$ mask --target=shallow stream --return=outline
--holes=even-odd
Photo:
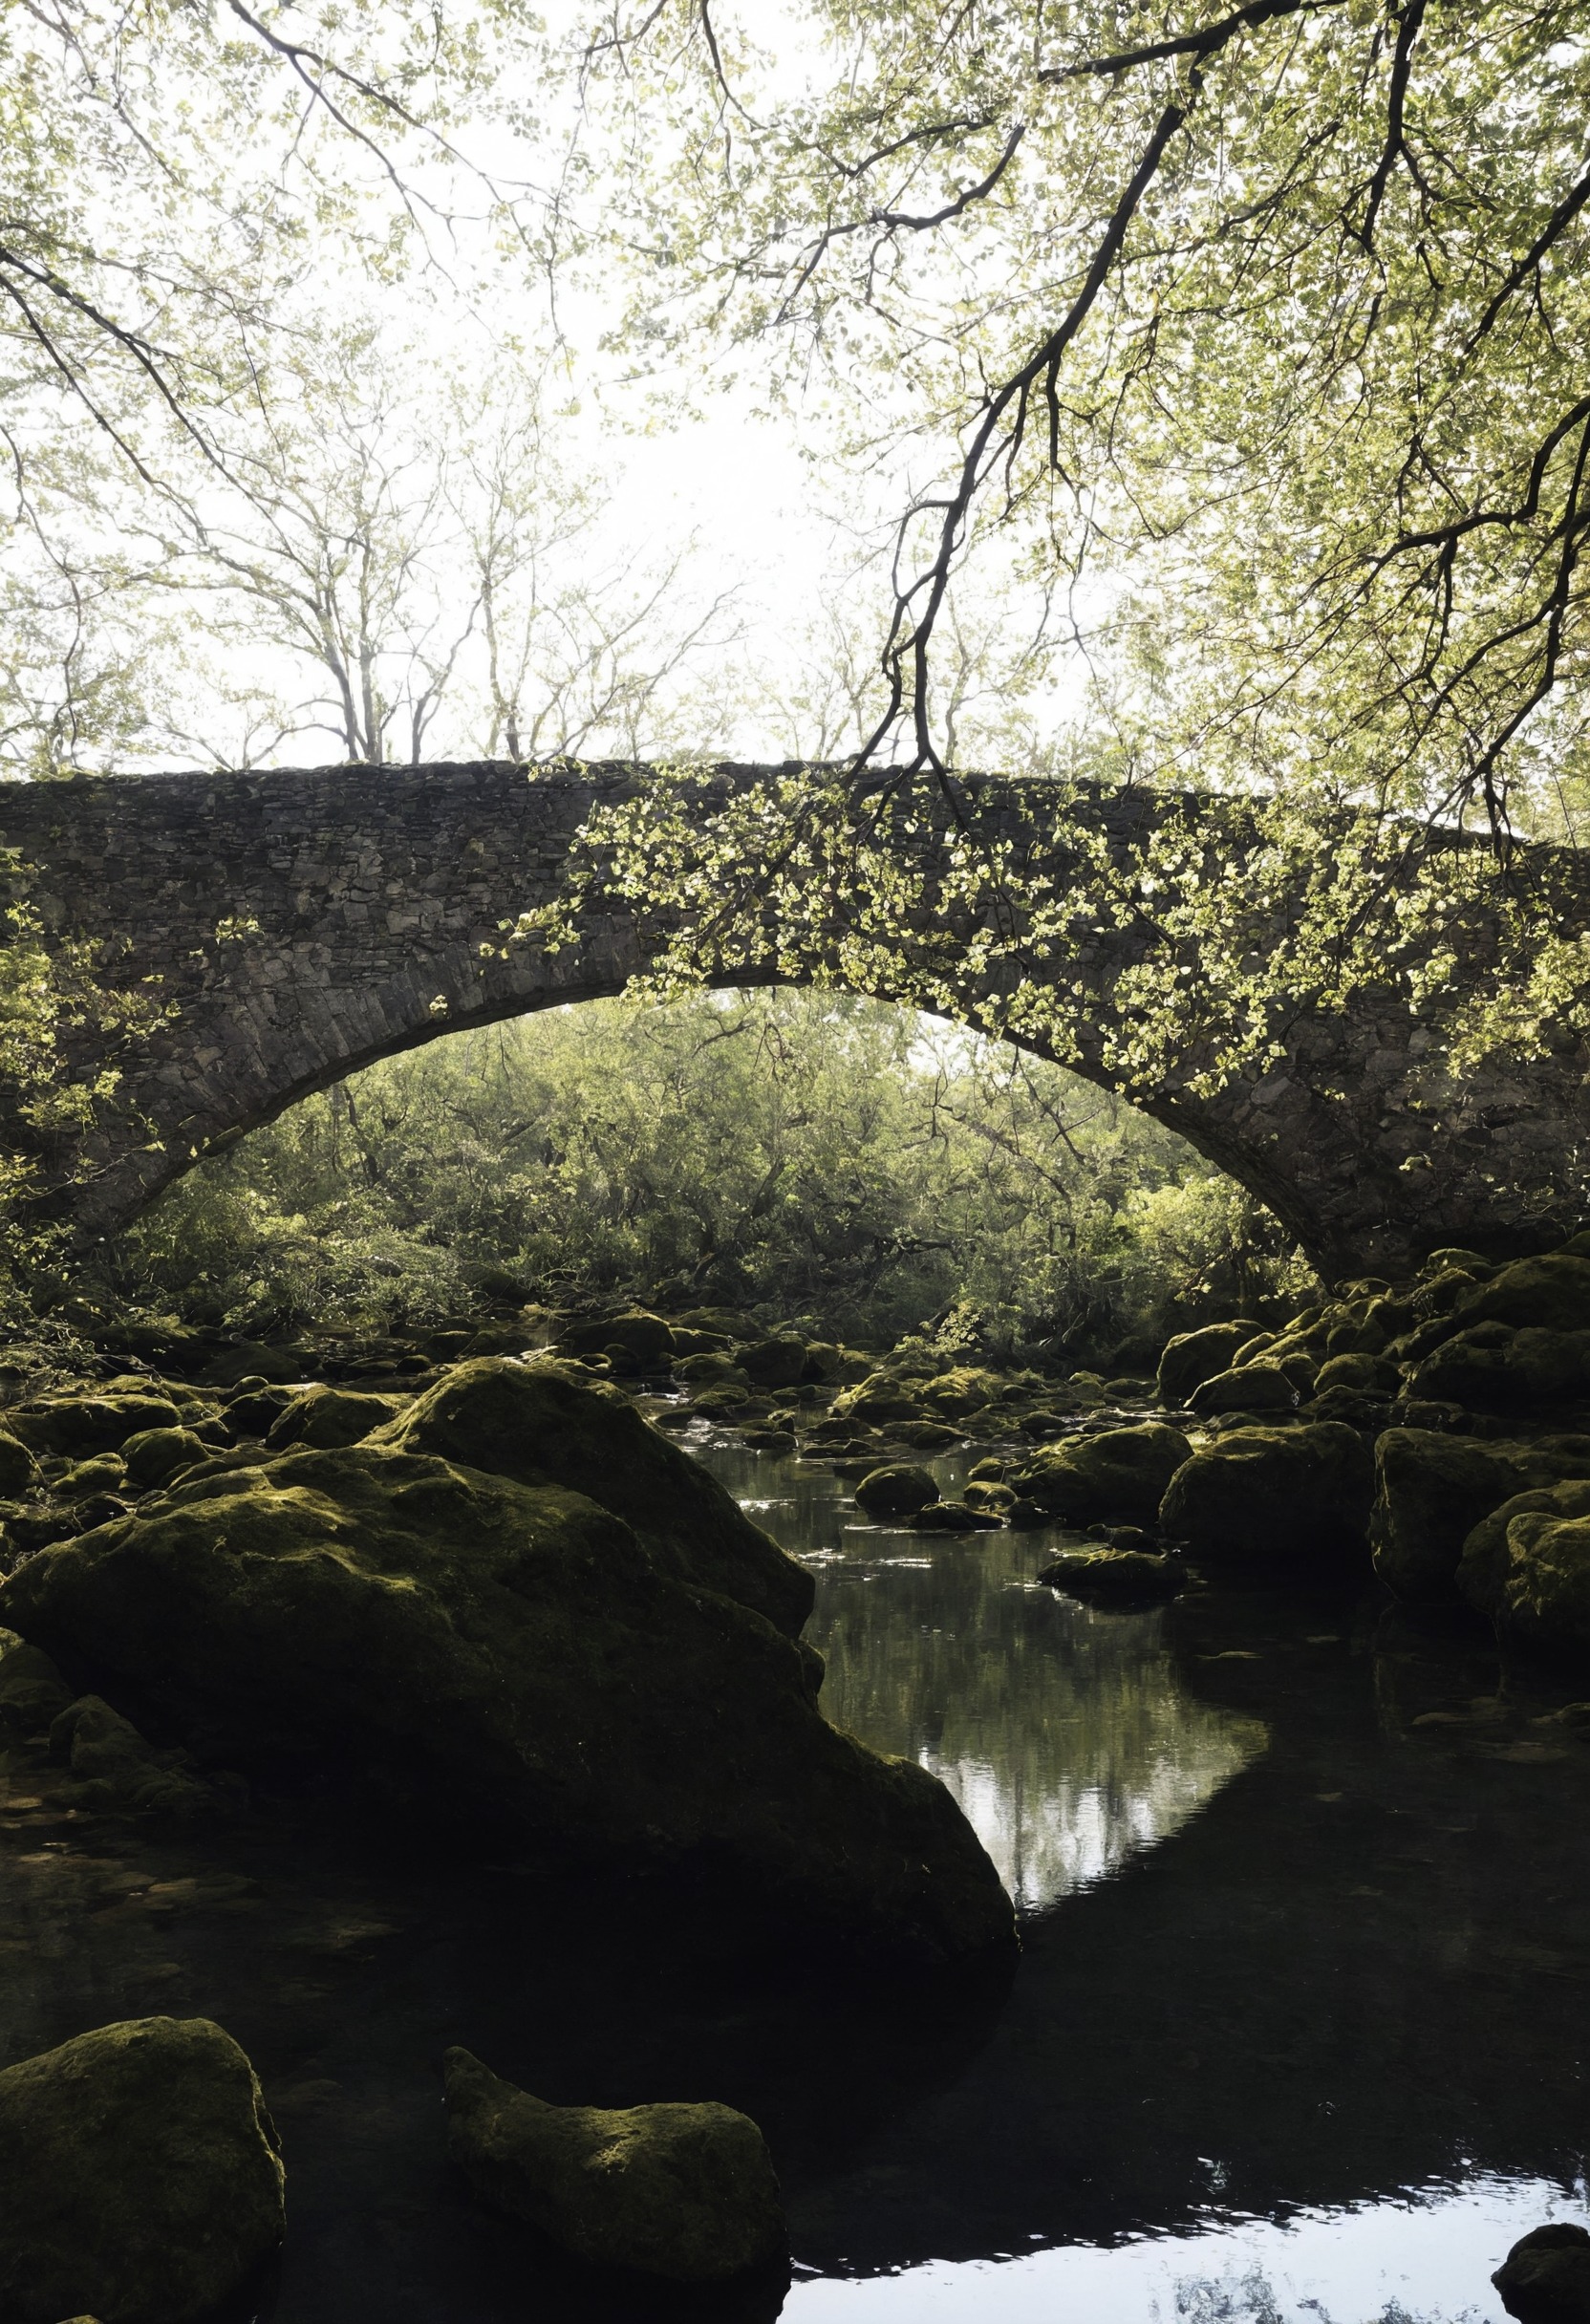
[[[972,1987],[811,1986],[780,1971],[750,1984],[662,1957],[641,1914],[581,1906],[507,1866],[465,1874],[425,1847],[367,1861],[259,1827],[168,1841],[71,1812],[58,1775],[14,1775],[0,1805],[0,1959],[5,2062],[113,2018],[159,2010],[216,2015],[256,2058],[288,2153],[290,2228],[280,2282],[257,2313],[281,2324],[614,2324],[640,2312],[527,2264],[519,2231],[478,2212],[440,2158],[440,2053],[462,2040],[510,2078],[562,2102],[720,2097],[763,2122],[786,2188],[796,2263],[794,2283],[731,2306],[658,2302],[657,2314],[805,2324],[1502,2324],[1488,2276],[1517,2234],[1548,2218],[1585,2216],[1585,2041],[1590,2011],[1590,1750],[1541,1679],[1501,1675],[1487,1639],[1414,1628],[1376,1600],[1206,1587],[1150,1613],[1091,1612],[1035,1583],[1056,1536],[925,1537],[866,1525],[827,1470],[707,1439],[689,1439],[763,1525],[815,1567],[827,1715],[880,1748],[915,1756],[953,1787],[1021,1905],[1024,1947],[1014,1976]]]

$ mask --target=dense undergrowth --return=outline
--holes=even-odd
[[[1002,1356],[1021,1347],[1071,1358],[1155,1350],[1171,1330],[1301,1291],[1309,1279],[1271,1220],[1176,1136],[1064,1070],[899,1010],[823,993],[699,996],[663,1007],[598,1002],[473,1032],[366,1069],[193,1172],[128,1236],[85,1288],[112,1304],[261,1335],[331,1321],[373,1330],[431,1323],[467,1308],[472,1286],[496,1270],[562,1306],[639,1298],[673,1305],[725,1302],[855,1344],[884,1345],[923,1325]]]

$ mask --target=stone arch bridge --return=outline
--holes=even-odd
[[[450,1031],[552,1005],[616,994],[646,962],[647,940],[622,897],[592,893],[583,906],[578,943],[552,954],[515,945],[501,958],[501,924],[558,893],[577,833],[596,804],[628,795],[635,773],[621,767],[533,770],[491,764],[103,779],[0,787],[0,841],[31,867],[32,899],[51,936],[93,941],[105,981],[157,992],[171,1007],[151,1037],[104,1055],[122,1078],[68,1198],[85,1237],[113,1233],[193,1162],[364,1065]],[[1280,1021],[1281,1061],[1195,1097],[1176,1070],[1139,1102],[1266,1203],[1328,1275],[1399,1267],[1443,1242],[1534,1248],[1578,1224],[1590,1138],[1590,1055],[1569,1039],[1543,1059],[1495,1061],[1458,1082],[1445,1072],[1439,1036],[1389,987],[1334,1018],[1297,1001]],[[969,785],[970,811],[1041,857],[1045,847],[1045,785],[1011,780]],[[1099,793],[1089,810],[1111,851],[1128,853],[1157,810],[1152,793]],[[1064,968],[1104,998],[1131,956],[1130,935],[1098,930]],[[976,1024],[991,994],[967,977],[958,1014]],[[713,778],[724,791],[784,770],[723,767]],[[1481,976],[1491,936],[1472,923],[1467,940]],[[1075,1064],[1106,1085],[1110,1073],[1085,1044]],[[78,1069],[99,1063],[95,1034],[78,1037]]]

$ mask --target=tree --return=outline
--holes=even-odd
[[[861,756],[945,764],[948,740],[934,689],[950,579],[979,509],[1020,527],[1036,568],[1076,588],[1093,575],[1097,630],[1137,675],[1134,769],[1455,815],[1476,804],[1501,841],[1541,753],[1578,769],[1583,721],[1570,709],[1587,670],[1582,557],[1590,523],[1590,409],[1580,367],[1590,271],[1582,131],[1590,71],[1582,11],[1570,0],[1255,0],[1234,8],[1185,0],[1014,7],[1006,0],[822,0],[800,75],[774,75],[725,0],[607,8],[580,57],[631,166],[631,204],[614,235],[640,248],[649,318],[666,290],[682,337],[718,328],[785,387],[821,366],[851,399],[853,441],[936,441],[943,462],[898,519],[896,596],[883,656],[889,693]]]

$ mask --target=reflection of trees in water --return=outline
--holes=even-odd
[[[1032,1911],[1109,1873],[1133,1854],[1171,1834],[1263,1749],[1267,1732],[1259,1720],[1192,1699],[1178,1685],[1164,1643],[1162,1612],[1106,1615],[1030,1587],[1030,1577],[1050,1552],[1028,1538],[987,1535],[950,1544],[879,1534],[849,1537],[850,1555],[825,1567],[809,1634],[828,1660],[823,1699],[827,1717],[878,1749],[919,1759],[954,1791],[1021,1907]]]

